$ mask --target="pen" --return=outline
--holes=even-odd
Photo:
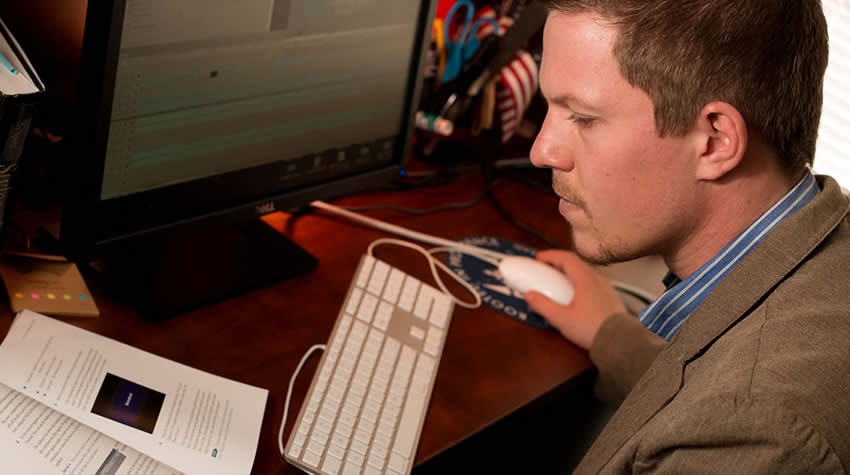
[[[9,61],[3,54],[0,54],[0,62],[11,74],[15,75],[19,74],[16,68]]]

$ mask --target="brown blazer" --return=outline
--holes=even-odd
[[[669,344],[649,332],[631,315],[615,315],[603,325],[589,352],[600,373],[597,392],[611,399],[626,398],[577,468],[576,473],[662,472],[667,473],[846,473],[850,465],[850,224],[847,199],[833,178],[818,176],[822,191],[813,201],[781,223],[724,278],[687,321]]]

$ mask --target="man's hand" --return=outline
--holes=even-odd
[[[539,292],[530,291],[525,294],[525,299],[531,310],[541,315],[567,339],[584,349],[589,349],[599,329],[605,320],[617,313],[626,313],[626,307],[617,294],[609,279],[600,273],[573,252],[553,249],[537,252],[537,259],[554,266],[562,271],[569,277],[575,289],[575,296],[572,302],[566,306],[558,304]]]

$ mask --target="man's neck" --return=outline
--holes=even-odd
[[[697,219],[690,223],[690,230],[682,234],[684,238],[678,246],[674,246],[673,252],[663,257],[670,271],[680,278],[685,279],[719,253],[762,215],[783,198],[800,180],[807,170],[790,173],[778,167],[772,167],[765,169],[762,162],[761,170],[756,162],[749,168],[754,168],[758,171],[743,169],[723,180],[703,184],[704,190],[700,194],[702,201]]]

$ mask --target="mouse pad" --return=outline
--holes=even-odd
[[[543,317],[530,311],[522,296],[508,287],[503,281],[498,269],[491,264],[471,256],[455,252],[449,252],[446,257],[447,265],[460,276],[478,290],[481,296],[482,302],[511,318],[527,323],[540,328],[554,329]],[[488,249],[506,254],[531,257],[536,256],[536,249],[503,239],[487,236],[474,236],[458,240],[462,243]]]

